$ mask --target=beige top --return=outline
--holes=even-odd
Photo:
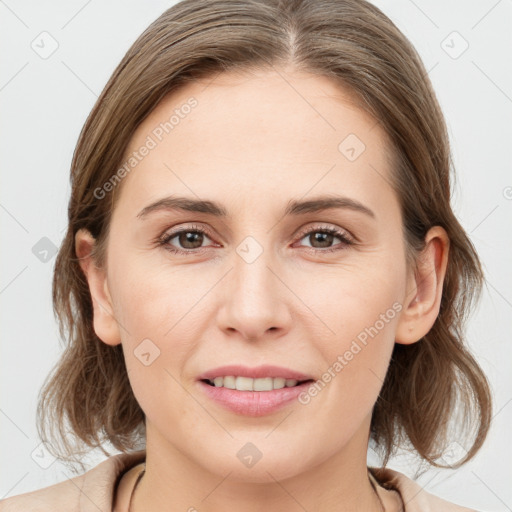
[[[42,489],[5,499],[0,501],[0,512],[127,512],[133,488],[142,469],[146,451],[137,452],[115,455],[110,457],[82,475]],[[441,499],[427,492],[418,484],[403,474],[387,468],[382,471],[381,483],[398,491],[405,507],[404,512],[476,512],[475,510],[459,506]],[[378,486],[378,493],[387,509],[399,502],[397,493]]]

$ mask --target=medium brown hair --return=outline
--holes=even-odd
[[[417,52],[401,32],[378,8],[362,0],[184,0],[164,12],[135,42],[112,75],[82,129],[72,161],[68,229],[56,260],[53,284],[54,309],[66,347],[61,358],[42,390],[38,410],[39,434],[62,459],[78,454],[80,449],[103,448],[107,442],[120,451],[130,451],[144,440],[144,415],[130,388],[121,346],[110,347],[101,341],[94,332],[91,293],[75,253],[75,233],[84,227],[96,238],[95,260],[100,268],[105,262],[105,247],[116,194],[107,199],[98,199],[95,191],[113,177],[136,128],[167,94],[199,78],[215,77],[217,73],[283,65],[330,78],[357,98],[360,107],[377,119],[387,136],[394,163],[391,180],[400,202],[408,261],[413,265],[429,228],[438,224],[446,230],[451,244],[439,315],[426,337],[411,345],[395,344],[387,375],[373,411],[370,437],[382,451],[384,466],[397,447],[410,443],[423,460],[435,465],[449,441],[453,425],[460,431],[456,440],[469,439],[471,443],[459,465],[474,457],[487,435],[491,417],[491,395],[486,377],[464,344],[463,324],[482,288],[483,274],[476,251],[450,207],[452,161],[445,122],[426,71]]]

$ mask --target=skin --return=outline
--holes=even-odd
[[[137,489],[132,510],[188,510],[301,511],[381,510],[367,476],[366,461],[371,414],[386,373],[394,343],[413,344],[428,332],[438,315],[450,241],[440,226],[429,230],[416,274],[407,268],[399,201],[389,182],[391,171],[387,157],[388,140],[376,120],[355,106],[352,96],[327,78],[285,68],[222,74],[212,80],[194,82],[164,98],[133,134],[127,154],[138,149],[154,129],[193,95],[199,103],[123,180],[111,222],[105,269],[96,268],[90,255],[95,240],[83,229],[76,234],[76,249],[90,286],[94,307],[94,329],[101,340],[110,345],[122,344],[132,389],[146,416],[147,434],[146,474]],[[264,417],[245,417],[223,409],[204,395],[195,380],[201,372],[226,364],[274,364],[297,370],[319,379],[365,328],[373,325],[395,302],[402,308],[307,406],[296,402]],[[360,202],[374,212],[374,217],[346,208],[283,216],[287,202],[335,193]],[[151,202],[173,195],[219,202],[227,211],[227,217],[176,210],[153,212],[143,220],[136,215]],[[192,231],[199,226],[211,232],[192,244],[176,236],[167,244],[190,252],[175,255],[153,241],[173,228]],[[337,149],[351,132],[367,146],[355,161],[350,161]],[[146,337],[161,351],[159,357],[146,367],[133,352]],[[255,238],[264,252],[249,264],[236,251],[246,236]],[[235,454],[250,441],[263,455],[253,467],[246,467]],[[326,227],[337,228],[356,242],[348,246],[335,236],[322,243],[313,235]],[[386,496],[388,510],[398,510],[397,502]],[[313,234],[300,234],[315,227]]]

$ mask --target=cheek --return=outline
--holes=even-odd
[[[199,338],[189,326],[197,324],[197,312],[194,306],[200,298],[201,290],[196,289],[192,274],[181,273],[171,269],[148,265],[149,258],[136,255],[130,258],[118,259],[119,264],[109,270],[112,279],[114,312],[119,324],[127,371],[135,395],[147,415],[161,404],[162,396],[173,397],[180,392],[179,384],[173,378],[180,379],[180,372],[194,347],[195,340]]]
[[[397,310],[401,308],[400,300],[402,300],[405,281],[405,268],[399,260],[393,265],[385,265],[385,258],[376,258],[372,263],[345,265],[330,269],[319,269],[315,272],[304,273],[304,278],[296,283],[304,301],[318,318],[328,329],[329,337],[336,342],[336,349],[340,348],[339,343],[344,344],[361,335],[363,339],[365,330],[375,326],[385,337],[394,330]]]
[[[322,375],[318,393],[336,396],[337,411],[349,411],[356,415],[368,413],[376,399],[385,377],[394,344],[397,325],[401,309],[405,274],[398,258],[395,265],[386,265],[386,258],[380,258],[380,264],[331,270],[329,276],[311,276],[309,283],[316,283],[309,286],[306,299],[311,308],[328,328],[327,337],[317,337],[316,347],[326,367],[317,369]],[[341,412],[340,421],[347,421]],[[314,397],[303,397],[305,401]]]
[[[201,280],[198,272],[194,272],[192,266],[173,266],[167,262],[164,257],[155,254],[158,249],[151,253],[134,253],[122,259],[112,270],[115,292],[116,317],[126,328],[123,341],[136,342],[142,338],[146,337],[164,340],[170,336],[173,330],[181,328],[181,319],[187,320],[188,313],[192,311],[208,287],[204,279]]]

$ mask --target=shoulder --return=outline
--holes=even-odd
[[[402,473],[388,468],[370,468],[375,476],[381,484],[396,489],[400,494],[404,504],[404,512],[477,512],[476,510],[464,507],[447,501],[425,491],[422,486]]]
[[[145,459],[145,451],[138,452],[118,454],[110,457],[85,473],[81,475],[42,489],[5,499],[0,501],[0,512],[79,512],[112,512],[115,485],[122,474],[136,464]]]

